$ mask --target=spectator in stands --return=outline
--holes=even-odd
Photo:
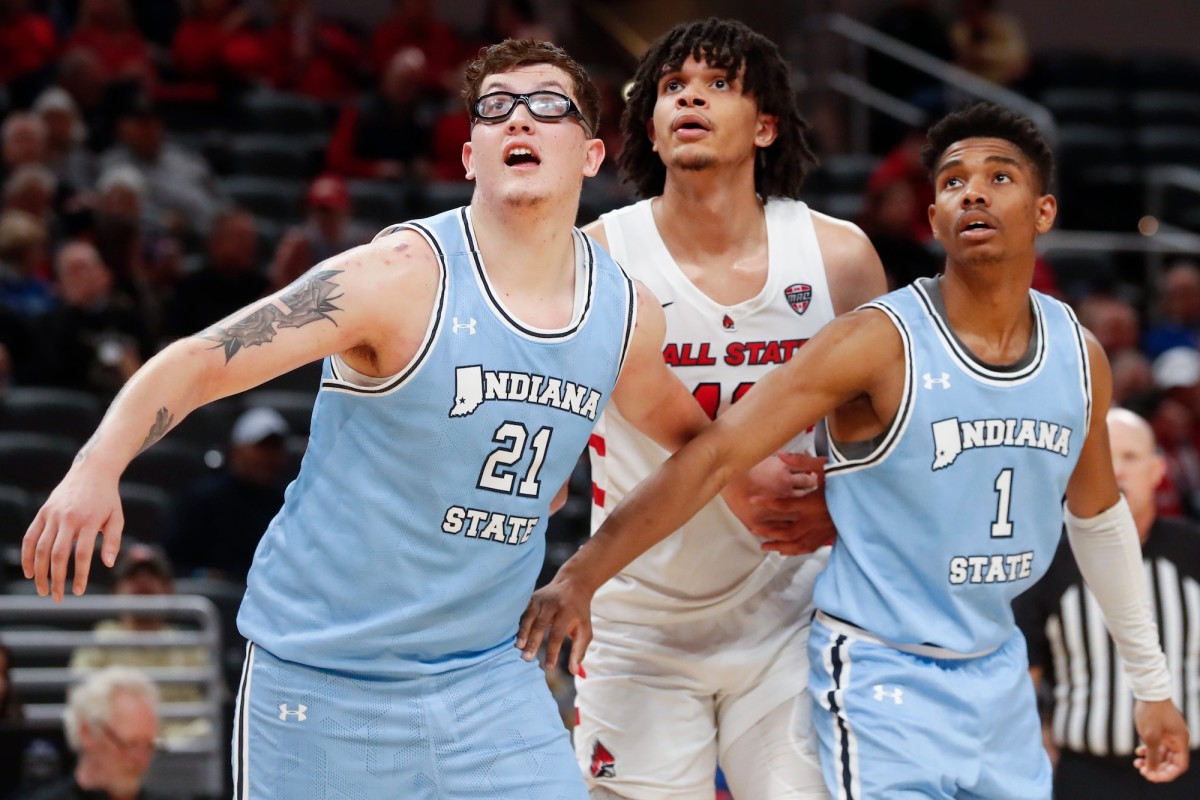
[[[24,720],[23,706],[13,690],[10,670],[11,664],[10,651],[0,643],[0,732],[14,732],[19,731]],[[24,738],[16,735],[0,736],[0,764],[4,764],[8,768],[0,770],[0,797],[5,797],[18,788],[23,776],[21,767],[24,754]]]
[[[419,77],[421,85],[428,90],[440,92],[449,87],[457,93],[456,68],[464,47],[451,27],[437,17],[430,0],[393,0],[391,13],[374,31],[371,47],[373,62],[377,70],[383,71],[391,62],[394,55],[405,48],[417,48],[424,58]]]
[[[1110,359],[1119,353],[1138,350],[1140,331],[1140,322],[1138,312],[1132,304],[1120,298],[1106,294],[1091,294],[1075,304],[1080,323],[1094,334]]]
[[[1057,755],[1053,796],[1059,800],[1140,800],[1200,798],[1200,772],[1189,771],[1170,783],[1148,784],[1132,766],[1138,739],[1134,726],[1134,703],[1112,640],[1092,618],[1096,608],[1090,591],[1084,585],[1070,548],[1063,540],[1047,573],[1035,586],[1012,602],[1015,616],[1028,642],[1030,669],[1034,682],[1053,685],[1054,706],[1048,732],[1052,755]],[[1156,609],[1160,636],[1176,686],[1173,699],[1184,712],[1193,736],[1200,727],[1200,711],[1194,701],[1200,666],[1194,655],[1200,647],[1200,627],[1189,623],[1200,608],[1200,529],[1194,523],[1157,517],[1154,495],[1166,468],[1156,451],[1153,434],[1145,420],[1124,408],[1112,408],[1107,419],[1116,479],[1133,515],[1149,585],[1151,607]],[[1200,758],[1200,744],[1193,738],[1191,759]]]
[[[912,128],[878,164],[869,176],[866,190],[868,194],[882,194],[888,186],[894,183],[901,183],[907,186],[913,201],[909,208],[908,235],[918,242],[925,243],[931,241],[932,235],[927,209],[934,203],[934,190],[921,156],[925,140],[925,131]]]
[[[157,750],[158,736],[158,693],[153,683],[139,670],[126,667],[111,667],[89,675],[69,692],[63,727],[68,743],[79,757],[71,775],[23,797],[19,800],[78,800],[83,797],[98,800],[150,800],[143,788],[143,781]]]
[[[76,26],[64,45],[66,52],[86,50],[93,54],[99,63],[103,80],[108,83],[125,82],[137,84],[149,90],[155,82],[155,71],[146,42],[134,24],[127,0],[81,0]]]
[[[173,62],[182,75],[188,79],[212,82],[218,86],[241,84],[268,73],[268,59],[262,39],[254,29],[249,6],[242,0],[200,0],[190,5],[190,10],[175,32],[172,48]]]
[[[348,103],[343,107],[327,151],[328,169],[346,177],[396,179],[411,177],[423,180],[428,176],[434,109],[425,99],[422,76],[426,61],[423,52],[415,47],[405,47],[395,52],[385,66],[377,89],[364,95],[357,103]]]
[[[271,265],[271,283],[273,290],[287,285],[314,265],[348,249],[370,241],[374,232],[366,229],[351,219],[351,207],[349,193],[345,183],[339,176],[328,174],[316,178],[309,188],[307,198],[308,212],[306,221],[302,226],[289,230],[281,239]]]
[[[59,181],[76,189],[86,189],[91,187],[95,180],[95,157],[86,146],[88,132],[77,105],[69,93],[59,86],[51,86],[41,93],[34,103],[32,109],[41,119],[46,131],[46,150],[44,163],[53,170]]]
[[[173,527],[167,541],[168,553],[181,574],[227,580],[244,586],[255,550],[269,523],[282,506],[284,481],[287,476],[288,460],[285,443],[290,430],[282,414],[268,407],[256,407],[243,412],[235,422],[229,441],[226,466],[219,474],[205,478],[183,493],[176,504]]]
[[[3,196],[3,209],[8,210],[14,209],[23,211],[42,221],[51,233],[51,238],[55,238],[55,233],[59,230],[60,222],[55,210],[55,202],[58,186],[57,180],[52,172],[46,167],[39,164],[25,164],[16,168],[4,183]]]
[[[90,236],[104,263],[110,267],[114,277],[114,293],[123,296],[145,319],[156,338],[161,328],[162,306],[172,294],[176,283],[182,274],[182,249],[177,238],[163,230],[142,214],[146,189],[145,182],[138,170],[130,165],[119,165],[106,170],[97,183],[95,205],[90,232]]]
[[[985,79],[1004,86],[1012,86],[1027,75],[1030,65],[1028,45],[1020,24],[1015,18],[997,11],[998,0],[959,0],[959,16],[951,25],[950,34],[954,47],[956,64]]]
[[[1177,347],[1166,351],[1155,359],[1152,365],[1154,385],[1161,394],[1153,412],[1151,421],[1155,436],[1167,464],[1167,474],[1177,492],[1184,513],[1193,518],[1200,518],[1200,354],[1193,348]]]
[[[23,706],[13,689],[11,678],[11,656],[8,648],[0,643],[0,724],[16,724],[21,722],[24,718]]]
[[[912,223],[916,201],[911,185],[903,181],[882,182],[866,190],[863,213],[858,223],[870,240],[885,267],[890,288],[897,288],[908,285],[918,278],[936,275],[941,271],[942,263],[926,245],[914,235]]]
[[[82,673],[112,666],[140,668],[203,668],[210,664],[210,652],[204,647],[165,644],[153,647],[115,647],[102,644],[107,640],[121,638],[130,633],[169,633],[175,630],[160,615],[124,613],[118,619],[101,621],[93,628],[98,645],[79,647],[71,654],[70,669]],[[166,558],[151,546],[139,543],[126,548],[114,570],[113,595],[131,597],[171,595],[175,593],[172,570]],[[162,725],[163,739],[179,741],[209,735],[212,731],[210,721],[201,718],[164,721]],[[158,685],[159,697],[166,702],[203,702],[205,690],[196,684],[165,682]]]
[[[163,321],[166,335],[174,337],[192,335],[262,296],[268,290],[269,281],[258,268],[257,234],[255,218],[243,209],[231,208],[219,213],[213,222],[207,240],[205,261],[201,268],[184,275],[176,285],[175,294]]]
[[[205,235],[223,200],[209,166],[202,157],[166,139],[165,127],[157,111],[147,96],[140,93],[130,98],[120,113],[117,126],[118,144],[102,155],[100,163],[101,173],[117,165],[130,165],[139,170],[146,184],[145,215],[167,231]]]
[[[28,0],[0,0],[0,53],[5,54],[0,60],[0,85],[7,86],[14,106],[25,107],[48,80],[57,51],[58,42],[52,21],[43,14],[30,11]]]
[[[472,121],[464,105],[456,95],[454,98],[443,101],[442,107],[435,119],[430,152],[431,164],[430,178],[439,181],[466,181],[462,157],[461,143],[469,139]],[[456,70],[456,85],[461,85],[464,72],[469,60],[463,60]]]
[[[115,134],[111,97],[120,92],[110,92],[98,57],[89,50],[81,49],[66,53],[58,62],[57,85],[65,90],[76,103],[88,131],[88,148],[93,152],[100,152],[112,145]]]
[[[56,385],[87,390],[106,395],[114,394],[143,362],[153,355],[155,344],[147,323],[129,302],[113,292],[113,276],[92,244],[75,240],[62,247],[56,256],[56,269],[62,305],[41,320],[40,326],[48,351],[47,382]]]
[[[481,36],[482,44],[490,44],[508,39],[532,39],[544,41],[555,41],[555,32],[551,26],[540,18],[531,0],[488,0],[485,6]]]
[[[0,216],[0,305],[28,320],[50,312],[58,303],[51,282],[45,277],[48,253],[48,233],[42,221],[23,210],[6,210]]]
[[[336,103],[357,94],[366,63],[363,46],[337,23],[319,18],[310,0],[271,0],[272,22],[265,32],[263,40],[267,54],[270,84],[276,89],[301,93],[325,102]]]
[[[1181,346],[1196,348],[1200,341],[1200,266],[1190,258],[1173,263],[1165,270],[1158,282],[1157,290],[1158,304],[1158,315],[1146,331],[1142,346],[1148,357],[1153,358],[1172,348]]]
[[[26,164],[45,164],[47,156],[47,130],[39,115],[28,112],[14,112],[5,119],[0,131],[2,139],[3,166],[5,175]]]
[[[1112,401],[1114,405],[1141,410],[1149,409],[1154,386],[1151,362],[1138,350],[1124,350],[1110,357],[1110,365],[1112,376]]]

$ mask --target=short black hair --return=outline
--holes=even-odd
[[[928,131],[926,144],[922,153],[923,164],[932,177],[941,157],[952,144],[970,138],[997,138],[1011,143],[1030,161],[1038,175],[1041,194],[1052,192],[1055,166],[1053,152],[1033,122],[1029,119],[1006,107],[991,103],[978,103],[949,114],[932,126]]]
[[[805,138],[809,125],[800,113],[790,78],[790,68],[773,42],[737,20],[714,18],[677,25],[655,40],[639,62],[621,121],[623,143],[618,162],[624,180],[634,185],[641,197],[650,197],[662,194],[667,170],[647,137],[647,126],[653,115],[660,79],[664,72],[679,69],[689,56],[725,71],[731,80],[744,65],[743,92],[754,97],[760,111],[778,118],[777,138],[770,146],[760,149],[755,166],[755,190],[765,201],[771,197],[799,197],[808,164],[818,163]]]

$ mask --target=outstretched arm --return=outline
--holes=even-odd
[[[663,464],[661,468],[629,494],[588,542],[561,568],[553,582],[535,594],[519,625],[517,646],[533,659],[544,636],[548,635],[547,659],[556,658],[564,635],[572,635],[571,669],[576,670],[591,636],[589,606],[594,591],[642,553],[674,531],[714,497],[732,477],[762,460],[842,402],[864,395],[872,396],[876,386],[902,364],[898,334],[882,314],[869,309],[835,320],[808,343],[793,359],[769,373],[743,398]]]
[[[67,567],[73,551],[75,563],[74,594],[81,594],[86,587],[97,534],[103,532],[102,561],[111,568],[119,550],[123,521],[118,492],[119,476],[138,453],[150,447],[200,405],[247,389],[304,364],[334,353],[373,345],[386,314],[411,318],[423,329],[429,312],[421,313],[421,302],[431,307],[437,280],[436,263],[425,245],[412,234],[413,242],[398,236],[347,252],[319,265],[277,293],[238,312],[194,336],[173,343],[145,364],[118,394],[98,428],[78,454],[70,470],[35,517],[22,542],[22,565],[25,576],[34,580],[40,595],[51,593],[56,601],[64,596]],[[388,312],[380,297],[407,298],[412,314]],[[407,337],[392,324],[390,329],[400,341]]]
[[[1087,344],[1092,367],[1093,409],[1090,428],[1067,491],[1067,533],[1081,573],[1096,598],[1122,660],[1136,700],[1135,723],[1143,743],[1138,749],[1135,765],[1150,782],[1169,782],[1187,770],[1189,754],[1188,727],[1171,699],[1171,682],[1147,596],[1139,537],[1128,506],[1118,491],[1112,466],[1106,419],[1111,397],[1111,373],[1103,349],[1089,333]]]

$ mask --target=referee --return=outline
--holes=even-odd
[[[1181,519],[1156,519],[1154,492],[1165,471],[1165,461],[1156,453],[1153,433],[1147,422],[1129,410],[1112,409],[1107,418],[1116,477],[1132,511],[1141,541],[1146,578],[1173,684],[1172,699],[1184,714],[1190,731],[1192,768],[1171,783],[1153,784],[1144,780],[1132,765],[1138,743],[1133,720],[1134,699],[1092,593],[1086,589],[1065,537],[1046,576],[1033,588],[1013,601],[1017,620],[1027,639],[1031,674],[1040,690],[1043,680],[1053,687],[1054,704],[1047,737],[1058,753],[1054,785],[1056,800],[1143,798],[1200,799],[1200,667],[1200,527]]]

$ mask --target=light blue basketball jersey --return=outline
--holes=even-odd
[[[632,283],[604,252],[576,231],[580,267],[575,316],[567,328],[552,331],[530,328],[507,311],[487,277],[466,207],[394,228],[414,230],[426,240],[441,262],[441,284],[426,335],[413,362],[402,373],[375,387],[352,381],[338,358],[327,359],[302,468],[257,550],[238,622],[243,635],[282,659],[322,668],[394,676],[433,674],[474,663],[511,642],[542,565],[549,502],[569,476],[617,379],[633,330],[635,295]]]
[[[1001,369],[979,362],[954,336],[943,316],[936,281],[923,281],[867,304],[884,312],[900,332],[905,353],[905,392],[894,422],[868,453],[849,454],[832,442],[827,487],[828,504],[839,531],[828,567],[815,584],[816,607],[898,645],[928,645],[972,655],[1000,647],[1013,634],[1012,598],[1032,586],[1049,566],[1059,541],[1063,521],[1062,498],[1087,434],[1091,410],[1090,372],[1082,331],[1068,306],[1031,290],[1034,332],[1029,353],[1015,365]]]

